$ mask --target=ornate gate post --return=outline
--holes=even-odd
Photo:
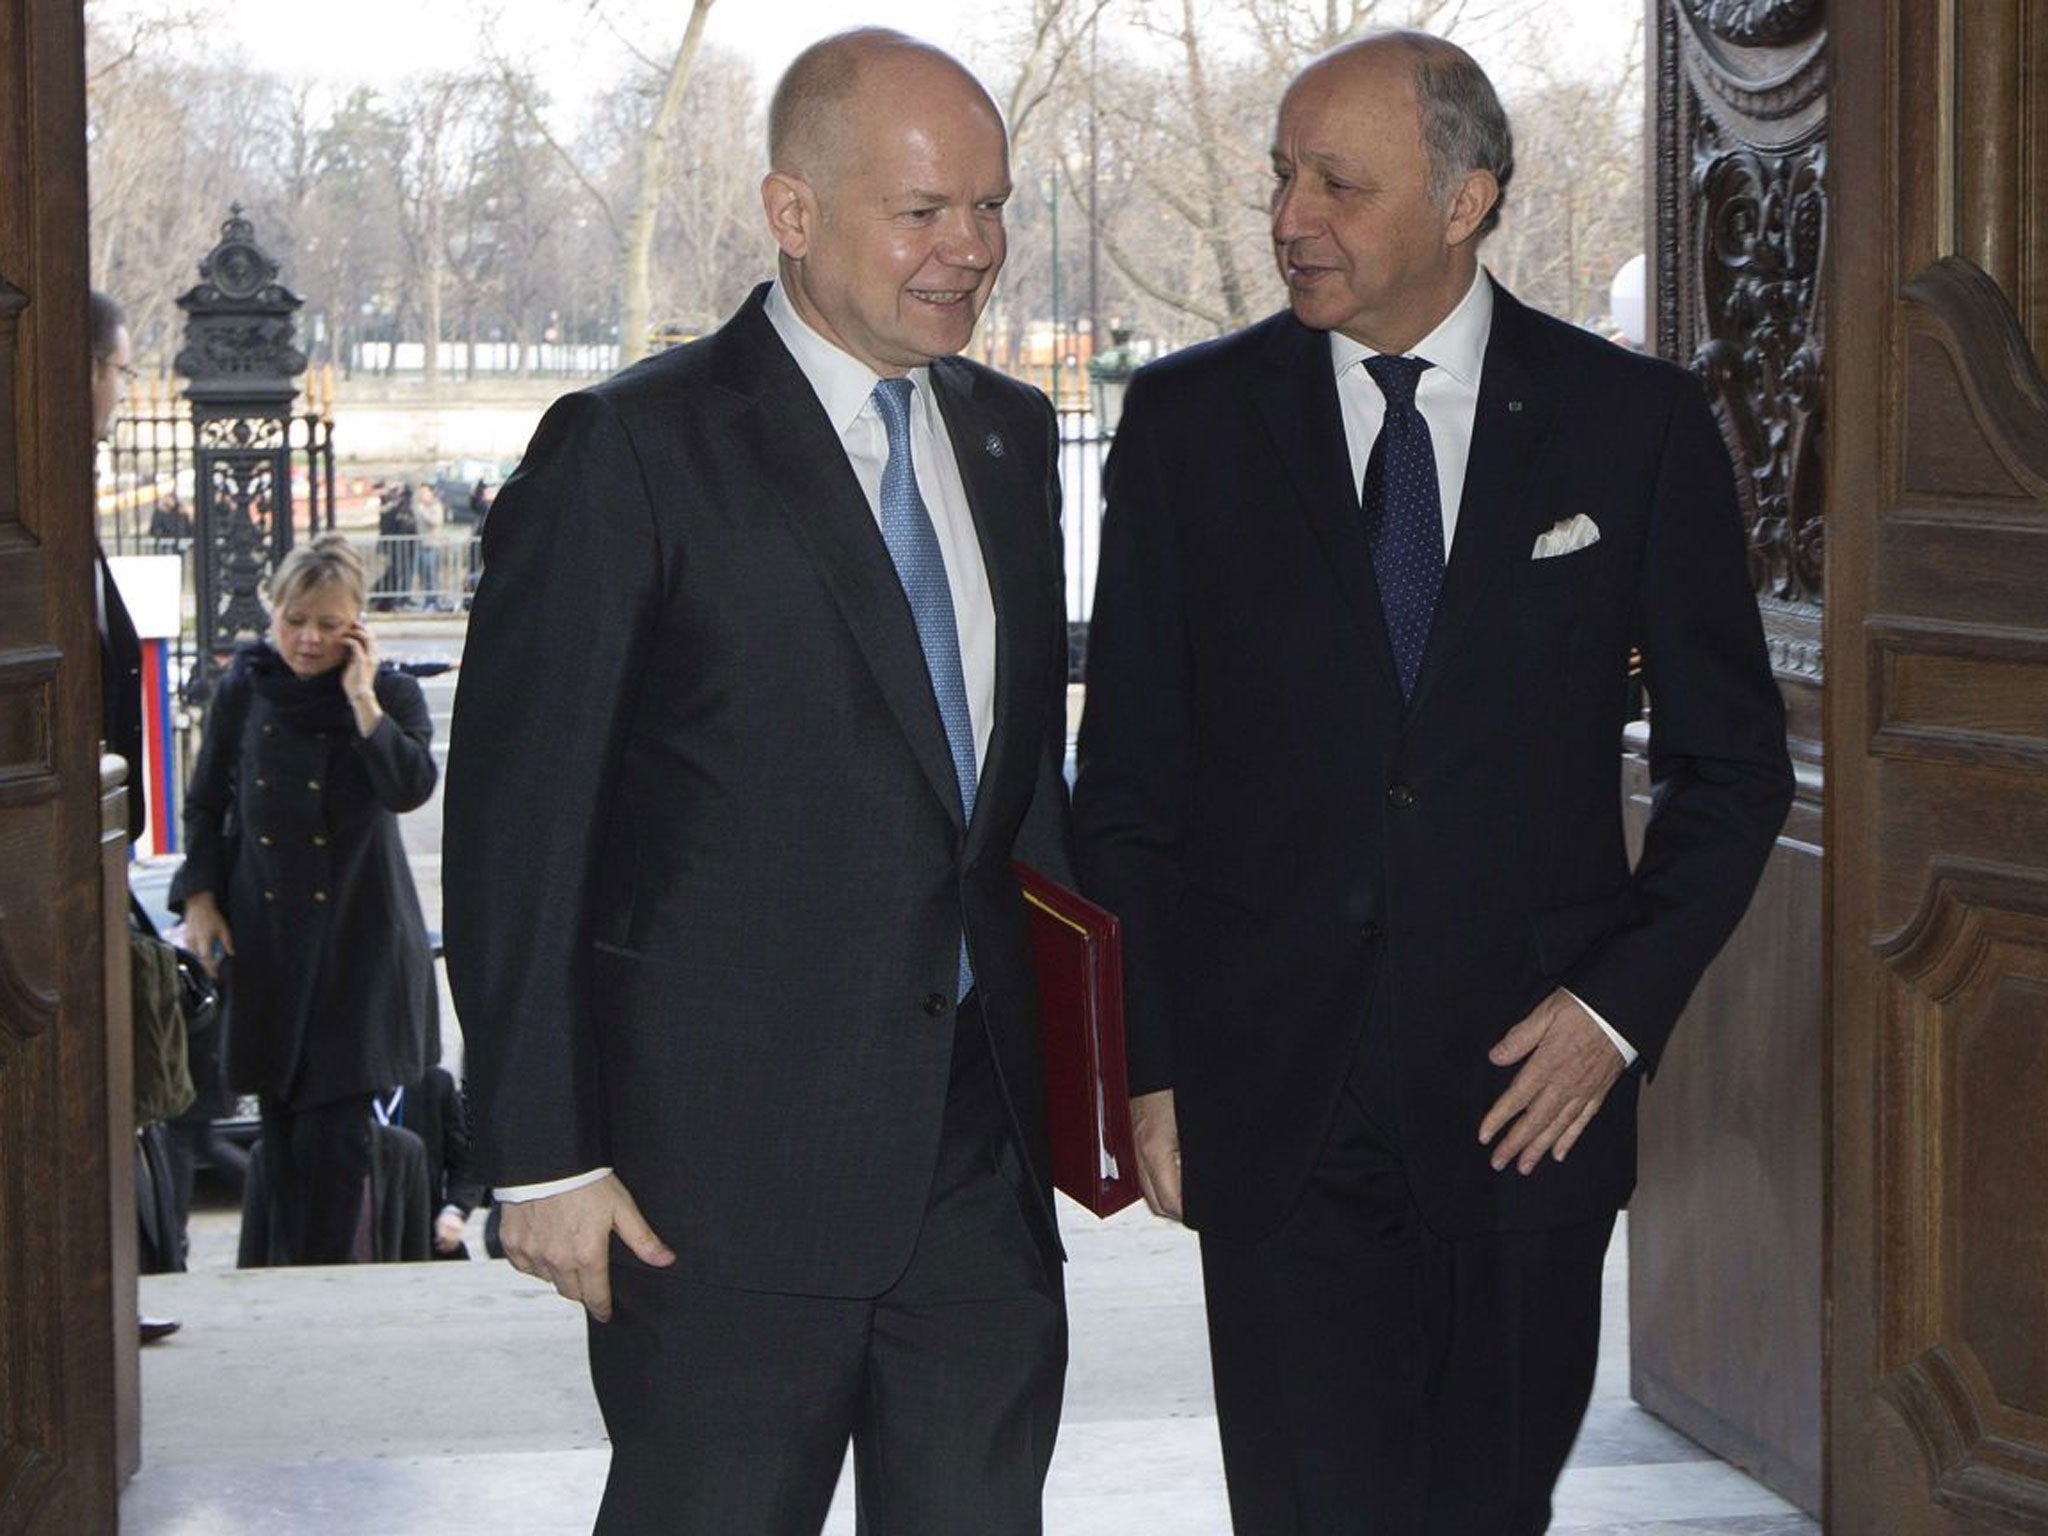
[[[184,394],[192,406],[195,453],[195,537],[199,666],[193,681],[202,689],[210,685],[212,662],[244,637],[262,634],[267,622],[259,596],[264,581],[292,544],[290,423],[307,359],[294,345],[294,314],[303,300],[279,282],[279,264],[257,245],[253,226],[236,204],[215,248],[200,263],[201,281],[176,301],[188,316],[185,343],[173,366],[189,382]]]

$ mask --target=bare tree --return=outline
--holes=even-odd
[[[467,179],[473,177],[476,161],[471,135],[475,111],[487,85],[482,76],[445,73],[413,77],[398,110],[406,132],[404,153],[398,162],[400,230],[409,261],[405,294],[416,304],[425,347],[425,383],[431,392],[439,383],[441,346],[446,334],[445,311],[448,265],[448,222],[450,207]]]
[[[666,65],[658,104],[645,126],[637,146],[637,168],[631,201],[622,208],[547,126],[540,102],[529,87],[518,97],[529,120],[557,152],[617,235],[620,246],[624,286],[620,331],[620,362],[632,362],[645,354],[649,341],[654,244],[668,175],[671,141],[701,44],[705,25],[715,0],[693,0],[682,36]],[[508,87],[516,88],[525,73],[513,67],[507,55],[487,38],[487,47]],[[603,0],[589,0],[585,13],[603,22]]]
[[[1603,79],[1563,74],[1550,64],[1547,50],[1531,84],[1508,100],[1517,140],[1517,168],[1501,227],[1486,247],[1486,258],[1503,282],[1528,301],[1577,321],[1592,322],[1605,317],[1610,281],[1620,265],[1643,248],[1645,212],[1642,187],[1643,89],[1638,49],[1625,68]]]

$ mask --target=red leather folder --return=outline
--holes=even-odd
[[[1013,865],[1030,912],[1040,998],[1042,1037],[1047,1079],[1047,1104],[1055,1186],[1101,1218],[1111,1215],[1140,1199],[1131,1129],[1122,1004],[1121,944],[1117,917],[1020,862]]]

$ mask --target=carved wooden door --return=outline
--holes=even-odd
[[[1826,320],[1822,278],[1829,140],[1842,126],[1828,114],[1828,11],[1822,0],[1658,0],[1654,38],[1656,339],[1659,352],[1692,368],[1705,384],[1736,468],[1758,601],[1783,697],[1800,791],[1748,914],[1699,988],[1641,1105],[1640,1180],[1630,1213],[1631,1392],[1647,1407],[1806,1509],[1821,1508],[1823,1331],[1822,654]],[[1646,823],[1651,792],[1640,737],[1623,764],[1632,826]]]
[[[1832,425],[1827,603],[1831,1038],[1829,1530],[1849,1536],[2048,1530],[2048,390],[2038,366],[2048,327],[2048,6],[2043,0],[1863,0],[1836,13],[1829,407]]]
[[[124,1444],[132,1456],[135,1354],[134,1213],[127,1120],[125,1052],[109,1052],[105,932],[122,916],[101,897],[109,865],[117,875],[123,832],[106,826],[98,767],[98,679],[92,572],[83,29],[77,0],[0,0],[0,1532],[87,1536],[113,1530]],[[114,1278],[125,1241],[126,1286]]]

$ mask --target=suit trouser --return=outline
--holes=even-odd
[[[861,1529],[868,1536],[1028,1536],[1041,1530],[1040,1500],[1057,1429],[1066,1358],[1066,1320],[1058,1255],[1017,1151],[991,1064],[980,1010],[971,997],[962,1007],[937,1167],[920,1238],[904,1274],[881,1297],[854,1300],[746,1292],[698,1283],[643,1265],[613,1241],[614,1319],[589,1328],[593,1381],[614,1448],[611,1469],[596,1529],[603,1536],[816,1536],[826,1515],[851,1440]]]
[[[1397,1152],[1354,1073],[1343,1094],[1328,1141],[1296,1208],[1274,1233],[1252,1242],[1203,1235],[1202,1250],[1214,1380],[1235,1536],[1537,1536],[1549,1527],[1551,1494],[1590,1400],[1598,1347],[1602,1267],[1614,1216],[1560,1229],[1445,1239],[1427,1228],[1417,1209]]]

